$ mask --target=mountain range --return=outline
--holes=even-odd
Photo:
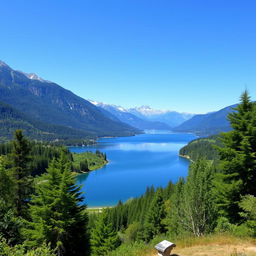
[[[99,107],[102,111],[106,111],[112,114],[113,117],[116,118],[121,121],[141,130],[148,130],[152,129],[161,130],[171,130],[171,128],[168,124],[156,121],[152,121],[148,120],[142,116],[143,117],[140,117],[136,115],[131,113],[127,110],[119,106],[114,105],[110,105],[93,101],[91,101],[95,106]]]
[[[229,113],[233,112],[235,107],[238,105],[236,104],[224,108],[218,111],[210,113],[204,114],[199,114],[194,116],[180,125],[174,128],[173,130],[177,132],[189,132],[197,134],[201,136],[207,136],[217,134],[221,132],[226,132],[231,130],[231,128],[227,117]]]
[[[171,128],[175,127],[179,125],[193,117],[196,114],[188,113],[182,113],[174,111],[166,110],[160,110],[152,109],[151,107],[147,106],[140,106],[142,107],[130,108],[128,111],[136,116],[144,118],[150,121],[156,121],[168,124]]]
[[[152,109],[150,106],[144,106],[126,109],[120,106],[101,103],[94,101],[88,101],[63,88],[59,85],[50,81],[41,78],[33,73],[26,73],[14,70],[5,63],[0,61],[0,141],[10,139],[15,129],[23,129],[26,135],[38,140],[57,140],[84,139],[101,137],[106,136],[131,136],[142,132],[142,130],[154,129],[159,130],[172,130],[176,132],[189,132],[204,136],[230,130],[231,128],[227,119],[227,115],[231,112],[236,105],[232,105],[215,112],[204,114],[181,113],[174,111]]]
[[[163,130],[170,130],[175,127],[194,116],[194,114],[186,113],[181,113],[173,111],[157,110],[152,108],[148,106],[143,106],[134,108],[130,108],[126,109],[121,106],[112,105],[90,100],[91,103],[97,106],[103,110],[110,112],[113,116],[117,118],[121,121],[139,129],[144,130],[150,129]]]
[[[87,136],[129,136],[140,132],[139,130],[124,123],[118,120],[114,120],[110,118],[95,106],[86,100],[63,88],[57,84],[40,78],[34,74],[27,74],[13,69],[3,62],[0,62],[0,102],[12,108],[13,111],[31,120],[47,125],[53,125],[56,129],[56,126],[64,128],[69,131],[66,135],[67,138],[71,132],[78,137],[83,138]],[[41,129],[43,133],[52,135],[50,130]],[[3,121],[0,125],[3,126]]]

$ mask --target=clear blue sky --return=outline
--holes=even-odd
[[[144,105],[149,105],[155,108],[200,113],[216,110],[237,102],[242,91],[247,87],[254,100],[256,96],[256,0],[234,0],[99,0],[9,0],[0,2],[0,58],[15,69],[35,73],[44,78],[55,82],[84,98],[130,107]]]

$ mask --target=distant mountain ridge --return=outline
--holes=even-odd
[[[0,101],[9,105],[20,112],[31,118],[50,125],[56,125],[76,130],[80,130],[88,136],[126,136],[133,135],[139,132],[139,130],[117,120],[111,119],[94,105],[69,91],[63,88],[57,84],[43,79],[34,74],[25,74],[22,72],[14,70],[2,61],[0,63]]]
[[[238,105],[236,103],[235,105],[229,106],[222,109],[218,111],[210,113],[197,115],[194,116],[189,120],[174,128],[174,131],[179,132],[190,132],[195,133],[199,135],[205,136],[217,134],[221,132],[226,132],[231,130],[230,124],[227,118],[227,116],[230,112],[235,111],[232,109]]]
[[[129,112],[139,117],[149,121],[155,121],[167,124],[168,126],[172,128],[177,126],[188,120],[194,116],[194,114],[190,113],[181,113],[176,111],[164,110],[160,110],[152,109],[151,107],[147,106],[143,106],[139,107],[133,108],[128,109]]]
[[[181,113],[174,111],[153,109],[148,106],[144,106],[128,109],[118,106],[95,102],[90,102],[61,87],[57,84],[39,77],[33,73],[26,73],[14,70],[5,63],[0,60],[0,110],[2,114],[0,118],[0,130],[7,136],[8,130],[3,126],[10,127],[13,121],[13,127],[19,128],[19,125],[35,138],[51,138],[57,139],[98,137],[107,136],[128,136],[137,134],[147,129],[172,130],[176,132],[190,132],[202,135],[209,135],[216,134],[223,131],[229,131],[231,128],[227,119],[227,116],[236,105],[229,106],[218,111],[206,114],[196,115],[189,113]],[[13,129],[9,129],[9,135]]]
[[[156,121],[152,121],[146,120],[135,115],[131,113],[123,107],[114,105],[106,104],[90,100],[90,102],[104,111],[108,111],[112,116],[112,118],[117,119],[132,126],[141,130],[147,130],[151,129],[160,130],[171,130],[170,126],[164,123]]]

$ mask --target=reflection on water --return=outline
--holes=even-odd
[[[178,156],[179,149],[196,137],[191,134],[180,134],[166,133],[164,134],[153,133],[149,134],[144,134],[131,137],[109,138],[102,138],[97,145],[88,147],[73,147],[69,149],[74,152],[94,151],[99,150],[107,154],[109,164],[99,170],[91,172],[88,174],[82,174],[77,177],[78,184],[82,184],[85,195],[85,202],[90,206],[105,206],[114,205],[120,200],[124,201],[130,198],[143,194],[147,186],[166,186],[171,179],[175,183],[180,176],[186,176],[188,168],[188,161]]]

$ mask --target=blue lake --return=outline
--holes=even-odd
[[[85,202],[89,207],[106,206],[116,205],[119,200],[125,201],[131,198],[139,196],[143,194],[148,186],[163,187],[167,185],[170,180],[176,182],[180,176],[187,176],[189,161],[178,156],[179,149],[185,145],[190,141],[196,138],[194,134],[156,133],[144,134],[131,137],[105,138],[100,139],[97,145],[86,147],[71,147],[70,150],[78,153],[87,151],[91,151],[95,152],[97,149],[107,154],[107,158],[109,162],[106,166],[96,171],[93,171],[87,174],[82,174],[77,177],[77,183],[83,185],[82,189],[85,197]]]

